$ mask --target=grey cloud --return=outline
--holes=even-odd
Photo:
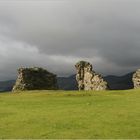
[[[5,75],[10,76],[10,70],[15,76],[15,69],[21,65],[25,66],[38,65],[49,69],[60,75],[68,75],[75,72],[73,66],[79,59],[84,59],[93,63],[95,69],[103,74],[122,74],[134,70],[140,66],[139,58],[140,59],[140,20],[139,16],[140,12],[139,8],[140,4],[139,0],[75,0],[57,0],[49,1],[51,0],[43,1],[6,1],[0,1],[0,61],[2,68],[0,68],[0,77],[4,76],[5,70],[7,70]],[[7,49],[5,53],[9,54],[4,58],[3,53],[5,45]],[[8,40],[2,44],[2,38]],[[20,55],[16,54],[17,50]]]

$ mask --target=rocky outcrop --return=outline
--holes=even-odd
[[[44,69],[35,67],[33,68],[20,68],[18,71],[18,77],[15,84],[13,88],[13,91],[26,90],[50,90],[57,89],[57,84],[56,75],[53,74]]]
[[[107,82],[105,81],[104,80],[101,75],[98,74],[94,72],[92,66],[89,62],[83,61],[78,62],[76,65],[75,65],[77,73],[76,78],[78,85],[79,90],[107,90],[108,88]]]
[[[140,88],[140,69],[138,69],[133,75],[132,82],[133,80],[134,89]]]

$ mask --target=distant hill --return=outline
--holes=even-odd
[[[7,81],[0,81],[0,92],[9,91],[11,91],[13,86],[15,82],[15,80],[11,80]]]
[[[117,76],[111,75],[103,77],[108,83],[109,84],[109,88],[113,90],[118,90],[131,89],[133,88],[133,84],[132,79],[133,72],[132,72],[130,73],[129,73],[125,75],[121,76]],[[73,75],[69,77],[58,77],[58,84],[60,89],[67,90],[77,90],[77,83],[75,77],[75,75]]]
[[[58,77],[57,80],[59,88],[59,89],[66,90],[78,90],[77,85],[76,78],[75,80],[75,75],[71,75],[73,76],[65,77]]]
[[[109,84],[109,88],[113,90],[118,90],[131,89],[133,88],[133,84],[132,79],[133,72],[129,73],[125,75],[121,76],[116,76],[112,75],[106,76],[104,78],[108,83]],[[65,77],[59,77],[57,78],[59,89],[64,90],[75,90],[79,89],[77,87],[77,83],[75,77],[75,75],[71,75],[73,76]],[[11,80],[7,81],[1,81],[0,84],[0,90],[1,92],[6,91],[11,91],[13,86],[15,82],[15,80]]]
[[[127,74],[126,75],[120,76],[115,76],[111,75],[109,76],[105,76],[104,79],[108,82],[109,86],[110,89],[114,90],[118,90],[131,89],[133,88],[133,84],[132,80],[133,72]]]

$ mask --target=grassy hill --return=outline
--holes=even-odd
[[[90,138],[130,138],[128,139],[136,138],[140,138],[140,90],[127,90],[125,91],[104,91],[100,92],[86,91],[81,92],[75,91],[31,91],[11,94],[11,93],[0,94],[0,139],[5,138],[37,138],[41,139],[46,138],[52,139],[57,138],[65,139],[63,138],[81,138],[85,139]]]

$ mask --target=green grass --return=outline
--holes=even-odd
[[[140,90],[129,90],[125,91],[109,91],[97,92],[91,91],[87,92],[69,91],[29,91],[18,93],[10,93],[0,94],[0,138],[9,138],[13,139],[18,138],[31,138],[42,139],[46,138],[53,139],[57,138],[62,139],[70,138],[71,139],[77,138],[81,139],[100,138],[130,138],[140,138]]]

